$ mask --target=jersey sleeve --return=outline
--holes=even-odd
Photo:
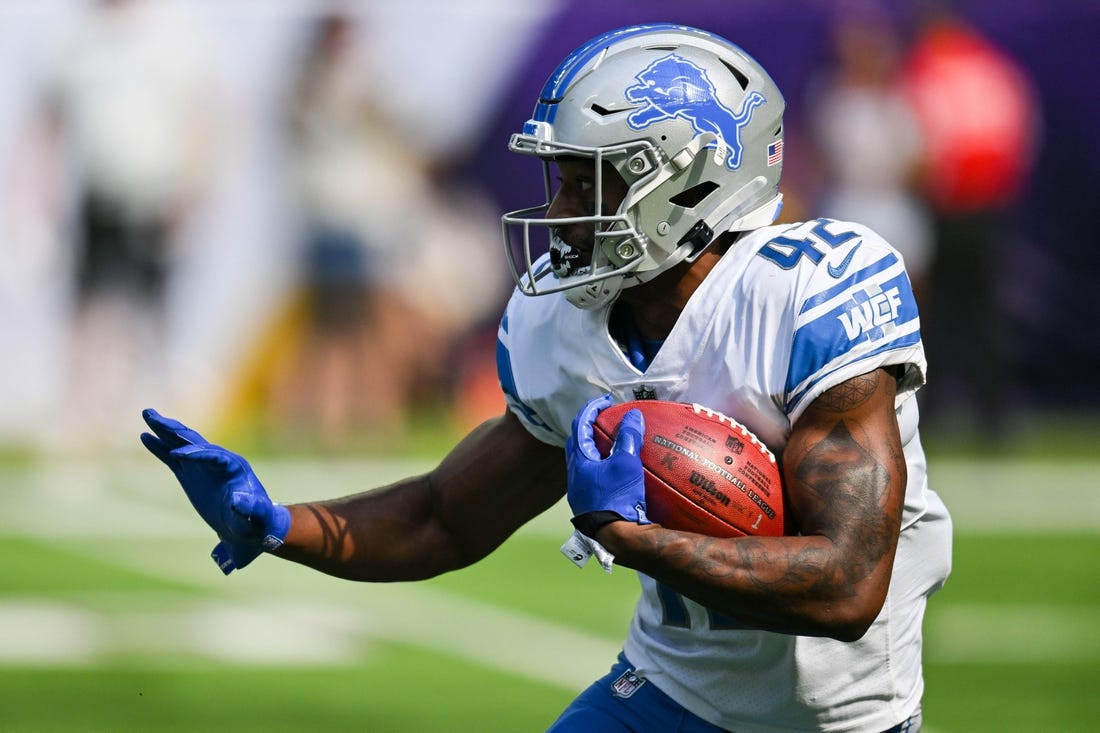
[[[902,259],[892,247],[865,226],[819,219],[810,233],[825,243],[815,245],[823,256],[815,261],[807,257],[795,306],[789,364],[785,387],[787,412],[793,422],[817,396],[832,386],[881,366],[898,365],[904,367],[898,391],[898,403],[910,397],[924,381],[925,364],[917,305]]]

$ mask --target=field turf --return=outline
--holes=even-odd
[[[557,552],[569,529],[562,506],[522,530],[497,553],[477,566],[420,584],[360,585],[335,580],[268,558],[225,579],[206,556],[213,544],[166,472],[149,459],[57,465],[26,461],[0,467],[0,731],[301,731],[542,731],[576,692],[610,665],[627,625],[637,586],[632,573],[620,568],[609,576],[595,567],[577,570]],[[926,733],[1091,731],[1100,717],[1100,512],[1096,465],[953,457],[932,470],[956,518],[954,571],[946,588],[934,598],[926,620]],[[253,462],[273,494],[293,501],[366,488],[416,466],[373,462]],[[1029,500],[1040,477],[1048,482],[1043,506]]]

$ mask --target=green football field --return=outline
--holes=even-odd
[[[0,472],[0,731],[390,731],[542,731],[580,689],[607,669],[617,651],[632,609],[637,580],[626,570],[577,569],[557,552],[570,529],[561,506],[527,526],[492,557],[475,567],[422,584],[361,585],[332,579],[265,557],[244,571],[224,578],[206,555],[214,544],[166,470],[149,457],[136,456],[110,461],[7,461]],[[1100,709],[1100,462],[948,456],[931,464],[932,479],[956,516],[955,567],[950,583],[932,602],[926,624],[925,732],[937,733],[1094,731]],[[287,502],[350,493],[425,467],[423,461],[255,461],[254,465],[272,494]]]

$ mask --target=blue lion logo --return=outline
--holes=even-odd
[[[625,96],[629,101],[646,105],[630,114],[626,121],[632,129],[640,130],[662,120],[680,118],[689,121],[696,133],[714,133],[728,150],[725,162],[729,169],[739,168],[743,149],[740,132],[750,121],[754,110],[766,101],[761,93],[754,91],[746,97],[739,112],[735,113],[718,99],[715,87],[703,68],[676,54],[670,54],[655,61],[635,77],[640,83],[625,89]]]

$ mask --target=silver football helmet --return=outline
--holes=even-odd
[[[562,292],[576,307],[594,308],[612,301],[623,288],[646,282],[681,262],[697,257],[720,232],[749,230],[773,223],[783,202],[778,187],[782,164],[784,99],[765,69],[739,47],[707,31],[671,24],[627,26],[604,34],[579,47],[558,66],[543,88],[531,119],[510,139],[509,150],[542,158],[547,203],[507,213],[502,218],[505,247],[518,288],[528,296]],[[597,202],[591,216],[552,219],[546,217],[554,195],[550,167],[554,159],[579,157],[593,160]],[[613,213],[602,210],[604,162],[610,163],[627,184],[627,194]],[[594,233],[593,252],[586,252],[556,235],[564,226],[589,223]],[[535,251],[549,247],[551,257],[546,266],[537,268]]]

